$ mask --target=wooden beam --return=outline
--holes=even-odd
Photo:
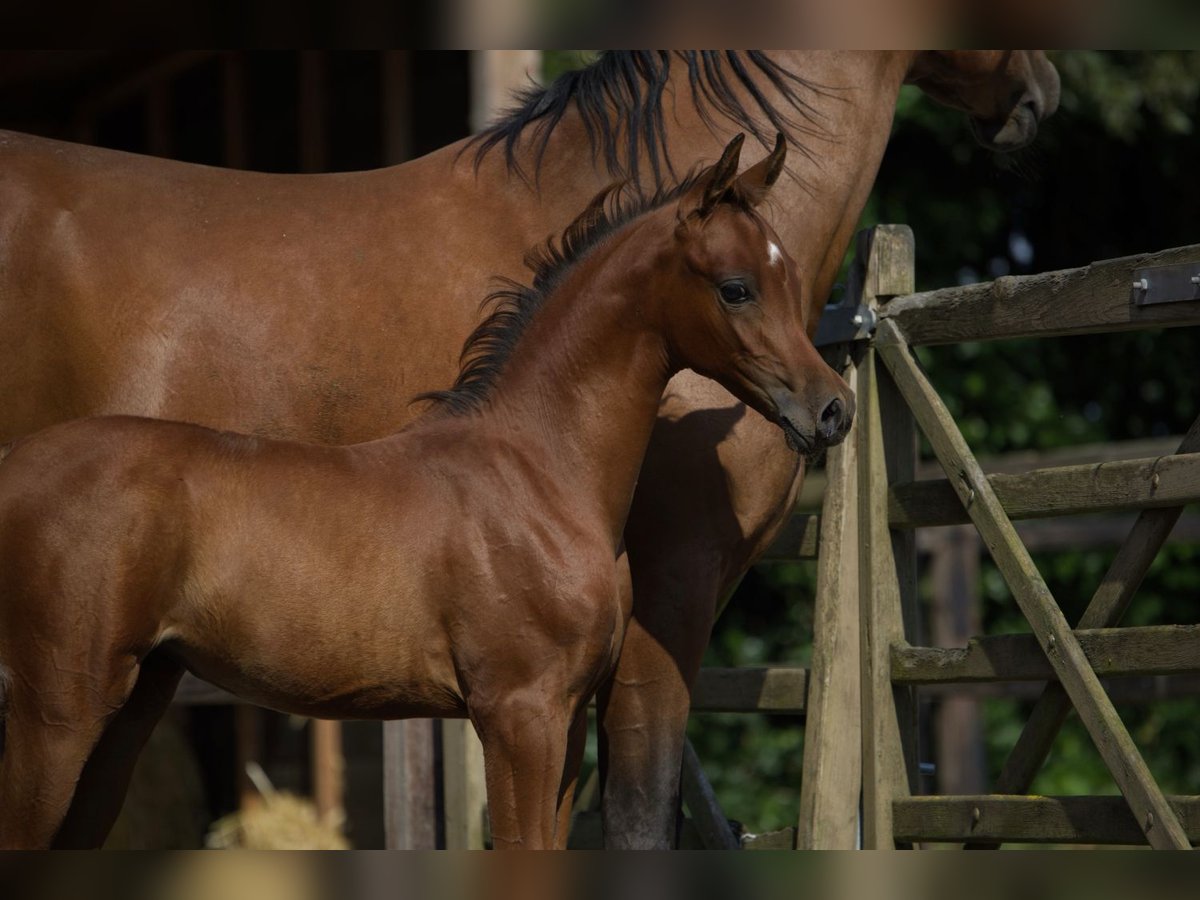
[[[932,593],[929,609],[929,634],[936,647],[960,646],[982,631],[979,575],[981,548],[978,532],[970,525],[938,530],[942,538],[930,560],[929,571]],[[975,698],[965,695],[942,696],[932,710],[931,730],[933,738],[937,794],[971,794],[986,791],[988,783],[983,724],[980,705]],[[893,653],[893,680],[895,680],[895,658]]]
[[[821,518],[828,524],[820,539],[813,631],[813,651],[806,716],[797,846],[802,849],[854,849],[857,843],[859,798],[861,790],[861,723],[858,528],[858,483],[857,436],[852,428],[845,442],[828,450],[826,468],[829,483]],[[846,373],[852,385],[856,380],[853,362]]]
[[[313,798],[319,816],[324,823],[340,824],[344,817],[345,765],[342,743],[342,722],[313,718],[310,722],[311,731],[310,738]]]
[[[1141,512],[1080,619],[1079,626],[1084,629],[1110,627],[1119,623],[1150,566],[1180,518],[1182,508],[1177,507]],[[1061,685],[1048,684],[1032,710],[1031,715],[1005,763],[997,780],[997,789],[1007,793],[1023,793],[1029,789],[1070,709],[1070,702]],[[1200,416],[1178,445],[1177,453],[1191,453],[1200,450]]]
[[[888,647],[906,640],[897,565],[886,517],[886,464],[874,350],[860,364],[857,395],[859,482],[860,637],[863,796],[862,845],[864,849],[893,849],[892,804],[912,791],[904,749],[916,705],[910,689],[892,687]]]
[[[1033,634],[1010,634],[974,638],[963,648],[950,649],[898,646],[892,648],[892,678],[896,683],[925,685],[929,684],[1004,681],[1038,681],[1057,680],[1056,674]],[[1160,626],[1083,630],[1074,633],[1096,675],[1159,675],[1200,672],[1200,625],[1167,625]]]
[[[696,753],[690,741],[685,739],[682,761],[681,790],[682,798],[690,813],[705,849],[720,850],[740,850],[740,845],[719,805],[712,787],[702,770]]]
[[[898,298],[881,310],[881,315],[896,324],[914,346],[1025,337],[1042,337],[1200,324],[1200,302],[1178,302],[1139,306],[1134,303],[1132,284],[1135,268],[1195,262],[1200,272],[1200,244],[1105,261],[1078,268],[1025,276],[1007,276],[988,283],[943,289]]]
[[[1035,470],[1021,475],[996,474],[986,477],[1010,519],[1041,518],[1104,511],[1124,511],[1178,506],[1200,501],[1200,452],[1187,454]],[[906,528],[958,524],[971,521],[952,484],[947,478],[895,486],[889,492],[889,521],[893,528]]]
[[[692,695],[691,710],[695,712],[747,712],[801,715],[805,713],[809,679],[807,669],[795,667],[743,667],[729,668],[707,667],[700,670]]]
[[[1122,798],[1117,796],[1071,797],[970,795],[954,797],[916,797],[896,802],[894,810],[896,840],[940,842],[971,841],[1076,844],[1115,844],[1144,845],[1147,837]],[[1173,796],[1166,799],[1187,840],[1200,840],[1200,796]]]
[[[437,849],[437,829],[435,803],[433,721],[424,718],[384,722],[384,817],[387,849]]]
[[[487,816],[486,791],[482,745],[470,721],[466,719],[447,719],[440,722],[442,730],[443,796],[445,850],[483,849]]]
[[[1190,846],[1180,823],[1164,797],[1090,665],[1076,637],[1016,533],[1001,504],[937,392],[918,367],[904,335],[891,320],[881,320],[875,344],[947,473],[955,473],[952,484],[977,527],[1019,606],[1034,631],[1087,730],[1153,847],[1185,849]]]

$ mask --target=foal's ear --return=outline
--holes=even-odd
[[[757,206],[767,195],[771,186],[777,181],[783,170],[786,158],[787,146],[785,136],[778,132],[774,148],[768,156],[748,169],[737,178],[732,187],[735,194],[749,206]]]
[[[681,220],[695,213],[701,218],[706,217],[728,192],[736,179],[741,150],[745,137],[744,133],[739,133],[728,144],[718,162],[700,175],[694,185],[681,199],[679,212]]]

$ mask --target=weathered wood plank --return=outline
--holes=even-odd
[[[1079,268],[1025,276],[1007,276],[990,283],[942,289],[898,298],[882,309],[880,314],[900,327],[913,345],[924,345],[1035,336],[1040,337],[1200,324],[1200,301],[1137,306],[1132,296],[1132,272],[1139,267],[1195,262],[1200,270],[1200,244],[1146,254],[1104,261]]]
[[[820,516],[808,514],[798,514],[791,517],[785,524],[779,535],[774,539],[759,561],[764,563],[818,558],[818,550],[820,539]]]
[[[483,748],[470,721],[465,719],[449,719],[441,721],[442,735],[443,809],[445,849],[483,849],[487,812]]]
[[[692,693],[691,711],[696,712],[754,712],[784,714],[802,714],[806,713],[809,676],[807,669],[796,667],[707,667],[701,669]]]
[[[875,346],[891,372],[946,471],[957,475],[951,482],[977,527],[1085,726],[1154,847],[1183,849],[1189,846],[1185,834],[1087,660],[1076,637],[1018,537],[1001,504],[938,394],[916,364],[903,334],[891,320],[880,322]]]
[[[1140,706],[1171,699],[1200,697],[1200,674],[1177,674],[1148,676],[1108,676],[1101,680],[1105,690],[1114,703]],[[919,687],[919,696],[923,701],[941,698],[959,696],[981,699],[1000,698],[1025,701],[1036,701],[1045,690],[1042,682],[965,682],[929,684]],[[996,793],[1015,793],[1010,791]]]
[[[997,474],[988,476],[988,480],[1010,519],[1041,518],[1092,512],[1134,510],[1169,507],[1200,501],[1200,452],[1144,459],[1126,460],[1036,470],[1019,475]],[[958,524],[971,521],[949,479],[938,479],[898,485],[889,491],[889,520],[893,528],[906,528]]]
[[[979,841],[990,842],[1120,844],[1144,845],[1147,838],[1124,800],[1118,796],[1074,797],[969,795],[956,797],[916,797],[896,802],[894,810],[896,840],[940,842]],[[1171,796],[1167,801],[1188,840],[1200,840],[1200,796]]]
[[[681,794],[705,849],[724,850],[740,850],[740,843],[730,827],[728,820],[722,812],[714,792],[703,771],[696,753],[690,741],[685,740],[683,752],[681,782]]]
[[[1080,629],[1116,626],[1124,614],[1150,566],[1180,518],[1181,507],[1145,511],[1141,513],[1114,558],[1080,620]],[[997,790],[1007,793],[1022,793],[1029,789],[1070,709],[1070,702],[1061,685],[1053,683],[1047,685],[1034,707],[997,780]],[[1178,446],[1177,453],[1191,453],[1200,450],[1200,418],[1196,419]]]
[[[861,790],[860,634],[858,568],[857,472],[856,437],[853,427],[845,442],[828,452],[826,467],[829,483],[821,519],[828,524],[821,536],[813,630],[814,643],[807,704],[799,818],[797,844],[800,849],[854,849],[857,842],[859,797]],[[845,373],[854,385],[854,365]]]
[[[982,547],[977,530],[970,525],[923,532],[940,538],[930,560],[929,575],[932,587],[928,631],[935,647],[960,647],[982,631],[982,609],[979,572]],[[975,698],[967,695],[942,696],[932,709],[931,728],[936,766],[937,794],[975,794],[989,789],[981,706]],[[893,680],[895,676],[895,653],[893,649]]]
[[[862,756],[863,796],[862,846],[867,849],[889,849],[893,847],[892,802],[908,796],[911,790],[903,748],[906,729],[900,725],[912,715],[906,688],[894,689],[890,677],[889,646],[905,641],[900,585],[886,514],[887,475],[875,356],[872,349],[860,364],[857,394],[859,485],[859,538],[862,693]]]
[[[426,718],[384,722],[384,817],[387,849],[437,849],[434,770],[433,721]]]
[[[1055,672],[1033,634],[1009,634],[971,639],[965,648],[892,647],[892,681],[907,684],[965,683],[997,681],[1036,681],[1057,680]],[[1075,634],[1086,657],[1097,675],[1159,675],[1200,672],[1200,625],[1168,625],[1146,627],[1078,630]]]

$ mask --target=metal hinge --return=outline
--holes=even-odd
[[[1132,287],[1132,301],[1139,306],[1177,302],[1200,301],[1200,265],[1192,263],[1174,265],[1142,268],[1134,271]]]
[[[838,344],[851,343],[871,338],[875,333],[877,318],[875,311],[866,305],[827,305],[822,314],[814,341],[815,346],[819,348]]]

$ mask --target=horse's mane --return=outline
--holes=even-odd
[[[602,190],[566,228],[560,238],[551,237],[525,254],[525,263],[533,272],[532,284],[527,286],[507,278],[498,279],[499,287],[485,298],[480,308],[491,310],[465,342],[460,357],[460,373],[450,389],[419,394],[414,400],[429,400],[451,415],[465,415],[482,409],[496,378],[509,359],[527,325],[561,281],[564,275],[607,238],[640,216],[682,196],[696,183],[701,173],[698,168],[671,188],[660,188],[649,194],[644,194],[629,182],[617,182]],[[746,199],[731,191],[724,199],[744,211],[753,213]]]
[[[574,102],[582,120],[594,157],[602,157],[609,174],[640,183],[643,162],[648,164],[656,189],[676,175],[670,160],[662,99],[675,61],[686,65],[692,101],[704,122],[715,129],[716,115],[751,133],[765,146],[770,146],[778,131],[805,157],[816,162],[813,153],[801,143],[800,137],[830,138],[821,121],[823,114],[810,102],[811,96],[831,96],[835,90],[806,79],[774,62],[764,51],[606,51],[585,68],[564,73],[546,87],[533,87],[518,94],[518,105],[474,138],[476,167],[490,151],[502,144],[508,169],[528,179],[516,157],[517,140],[531,127],[536,179],[552,132]],[[763,91],[763,78],[787,101],[784,109],[772,102]]]

